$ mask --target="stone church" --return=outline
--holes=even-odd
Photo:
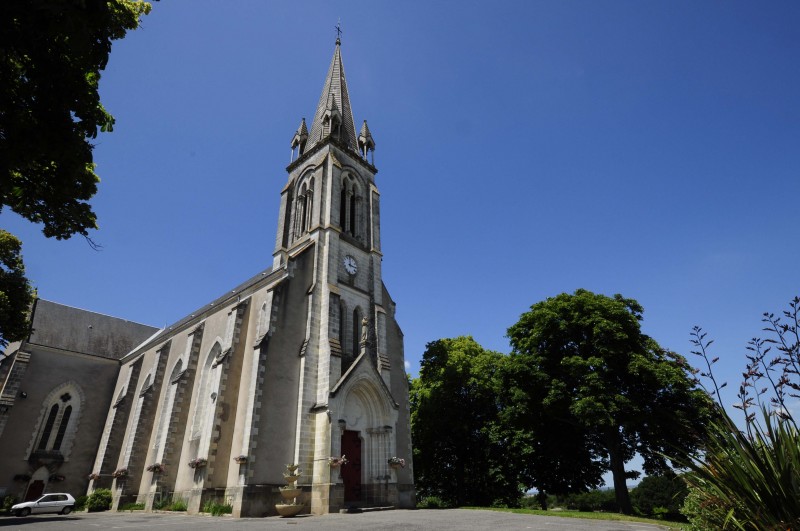
[[[358,130],[353,119],[341,54],[341,44],[338,40],[310,128],[303,118],[291,142],[292,158],[281,196],[272,266],[161,331],[124,321],[108,328],[108,336],[123,327],[126,339],[139,338],[123,355],[96,353],[95,357],[115,364],[116,372],[101,382],[82,378],[86,371],[65,371],[71,386],[68,394],[54,381],[45,396],[25,400],[38,413],[27,420],[13,417],[23,380],[7,390],[16,363],[36,358],[25,341],[0,364],[0,378],[4,378],[1,400],[8,396],[11,404],[0,412],[17,424],[13,434],[0,432],[0,449],[7,448],[0,465],[0,490],[22,475],[28,482],[17,480],[17,492],[29,489],[38,473],[37,491],[63,491],[69,482],[52,484],[49,480],[84,455],[83,489],[112,488],[115,506],[136,501],[151,509],[168,500],[183,499],[190,513],[200,512],[207,502],[229,503],[235,516],[274,515],[287,464],[299,464],[301,496],[306,511],[318,515],[354,506],[415,506],[407,379],[404,366],[403,335],[395,319],[395,305],[382,281],[379,194],[373,155],[375,143],[365,120]],[[77,451],[74,443],[88,419],[64,413],[66,393],[86,411],[102,401],[103,413],[90,453]],[[338,468],[330,459],[343,456],[349,461]],[[390,466],[390,458],[404,459],[406,467]],[[106,393],[102,400],[89,400],[90,393]],[[25,379],[39,374],[29,368]],[[50,453],[36,457],[37,448]]]

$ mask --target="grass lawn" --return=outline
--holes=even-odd
[[[488,510],[514,513],[558,517],[603,520],[612,520],[638,522],[659,525],[665,528],[670,529],[680,530],[685,523],[660,520],[656,520],[625,515],[617,513],[589,512],[585,512],[562,510],[550,510],[546,511],[531,509],[500,508],[480,507],[460,507],[463,509],[473,509]]]

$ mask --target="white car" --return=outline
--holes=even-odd
[[[20,503],[12,506],[11,511],[17,516],[27,516],[31,514],[48,513],[55,513],[68,514],[74,509],[75,503],[73,496],[67,493],[49,493],[42,496],[37,500]]]

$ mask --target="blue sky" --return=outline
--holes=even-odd
[[[508,353],[506,330],[532,303],[578,288],[635,298],[645,307],[644,330],[664,346],[688,355],[690,329],[699,323],[716,339],[720,378],[738,385],[747,340],[761,333],[760,313],[781,310],[800,289],[798,282],[797,205],[800,189],[800,4],[794,2],[688,1],[290,2],[170,0],[156,3],[140,29],[115,44],[101,83],[102,101],[117,120],[115,132],[99,136],[94,154],[103,183],[93,203],[101,229],[91,236],[104,247],[96,253],[80,238],[62,242],[44,239],[39,230],[4,209],[0,224],[23,239],[28,272],[42,298],[158,326],[174,322],[269,265],[292,136],[302,116],[311,119],[333,51],[337,19],[343,21],[342,52],[356,124],[367,118],[376,141],[377,183],[382,193],[383,278],[396,302],[411,374],[415,374],[427,341],[471,333],[484,347]]]

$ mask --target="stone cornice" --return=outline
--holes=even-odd
[[[326,146],[330,145],[334,147],[344,155],[347,155],[347,159],[356,162],[365,169],[371,172],[374,177],[378,172],[377,168],[359,156],[357,152],[351,151],[348,146],[330,136],[321,142],[313,146],[312,149],[304,153],[286,167],[286,171],[290,173],[303,164],[307,162],[315,154],[319,152]]]

